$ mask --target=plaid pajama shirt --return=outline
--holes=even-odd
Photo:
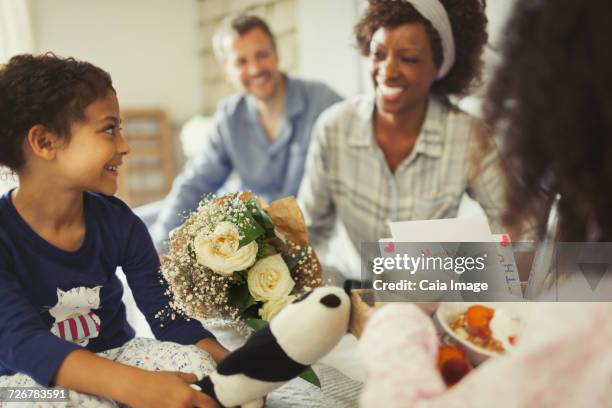
[[[493,232],[499,232],[503,189],[500,165],[497,149],[483,122],[453,107],[448,107],[433,98],[429,99],[426,117],[413,150],[392,173],[374,136],[372,117],[375,107],[373,95],[338,103],[322,113],[314,129],[305,175],[299,195],[313,246],[322,250],[333,230],[336,219],[343,223],[355,248],[359,249],[362,242],[374,242],[390,236],[389,221],[435,219],[456,217],[462,196],[466,192],[482,206],[489,220]]]

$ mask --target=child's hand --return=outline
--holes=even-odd
[[[223,346],[213,337],[209,337],[204,339],[203,339],[196,343],[196,346],[210,354],[214,361],[218,364],[229,354],[229,351]]]
[[[372,296],[372,292],[367,290],[352,290],[350,295],[351,299],[351,310],[349,326],[350,331],[359,339],[361,336],[364,329],[367,324],[369,319],[375,311],[375,307],[368,302]]]
[[[197,377],[193,374],[163,371],[154,372],[141,369],[112,361],[94,354],[84,349],[78,349],[68,354],[60,366],[53,380],[55,385],[81,392],[103,396],[118,401],[125,403],[135,408],[165,408],[170,407],[191,408],[196,407],[215,408],[219,406],[209,397],[189,386],[197,381]]]
[[[141,371],[135,381],[131,381],[130,388],[126,391],[125,402],[133,408],[153,408],[157,407],[162,408],[174,407],[179,408],[218,408],[216,402],[206,395],[189,386],[198,380],[194,374],[162,371],[158,372]]]

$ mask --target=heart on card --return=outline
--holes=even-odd
[[[389,242],[384,248],[384,252],[389,253],[391,253],[395,251],[395,247],[393,242]]]
[[[501,246],[503,246],[504,247],[509,245],[510,244],[510,240],[508,234],[503,234],[502,238],[500,242]]]

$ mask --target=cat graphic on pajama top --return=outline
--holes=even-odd
[[[71,289],[67,291],[57,290],[58,302],[49,311],[55,322],[52,327],[51,332],[58,337],[63,339],[80,345],[85,346],[89,343],[89,339],[97,337],[100,330],[100,319],[96,314],[92,312],[92,309],[98,309],[100,304],[100,286],[92,288],[80,287]]]

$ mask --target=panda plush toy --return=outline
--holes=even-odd
[[[306,293],[278,313],[268,326],[254,333],[244,345],[227,356],[217,367],[216,371],[196,384],[205,393],[213,398],[223,407],[259,408],[263,406],[263,397],[292,379],[300,375],[305,369],[331,351],[348,330],[350,311],[350,299],[340,287],[320,287]]]

